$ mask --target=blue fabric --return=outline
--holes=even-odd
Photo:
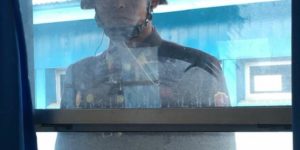
[[[293,6],[292,10],[293,16],[292,24],[294,28],[291,29],[293,29],[292,40],[293,52],[292,54],[293,58],[292,73],[293,82],[292,80],[293,106],[293,138],[294,138],[293,142],[294,146],[293,150],[300,150],[300,96],[299,92],[300,88],[299,89],[300,81],[299,79],[300,75],[300,59],[296,57],[300,57],[299,56],[300,41],[299,43],[300,37],[300,29],[298,28],[300,24],[299,7],[299,1],[293,1]]]
[[[17,0],[1,0],[0,3],[0,114],[1,118],[0,127],[0,149],[7,150],[37,150],[37,144],[33,121],[33,117],[32,113],[33,111],[30,93],[27,65],[26,47],[25,43],[23,27],[20,10],[19,1]]]

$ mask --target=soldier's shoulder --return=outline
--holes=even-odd
[[[99,63],[101,63],[104,59],[104,57],[102,53],[101,55],[95,56],[90,56],[82,59],[72,64],[68,67],[68,70],[72,70],[70,71],[75,72],[81,71],[82,72],[90,70],[94,70],[96,65]]]
[[[80,60],[72,64],[68,67],[68,70],[73,70],[71,71],[78,70],[82,70],[82,69],[84,70],[90,66],[95,63],[95,57],[93,56],[89,57],[88,57]]]
[[[220,65],[219,60],[215,57],[201,50],[180,45],[179,44],[168,41],[163,40],[162,45],[161,43],[159,54],[160,56],[169,57],[177,59],[180,59],[184,61],[194,62],[198,61],[202,61],[208,63],[212,63],[218,66]]]
[[[99,64],[103,62],[99,56],[91,56],[78,61],[68,67],[66,75],[66,80],[68,80],[71,85],[72,83],[73,88],[80,89],[85,89],[92,86],[94,82],[94,78],[97,73],[98,72],[99,72],[102,67],[99,67]]]

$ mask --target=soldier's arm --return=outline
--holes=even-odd
[[[202,107],[223,107],[230,106],[230,102],[227,90],[227,88],[224,76],[222,70],[218,61],[213,61],[215,62],[209,62],[216,66],[219,69],[214,73],[216,74],[212,74],[208,72],[198,72],[203,74],[204,75],[200,77],[202,78],[197,78],[195,84],[197,87],[198,92],[197,93],[198,99],[201,99]]]
[[[228,92],[226,83],[224,75],[222,69],[220,69],[220,71],[218,75],[217,76],[217,81],[216,90],[214,94],[214,103],[216,107],[223,107],[230,106],[230,100]]]

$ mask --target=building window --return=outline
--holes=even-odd
[[[46,90],[47,95],[46,99],[47,103],[47,106],[45,106],[49,109],[59,109],[60,107],[60,103],[63,91],[63,84],[66,71],[65,69],[59,69],[55,68],[57,69],[47,69],[46,74],[46,82],[47,92]]]
[[[239,78],[245,78],[242,81],[244,85],[244,89],[238,90],[238,93],[244,93],[240,100],[241,103],[250,103],[255,104],[253,103],[259,104],[268,102],[271,103],[287,103],[291,101],[291,60],[252,60],[250,61],[244,61],[243,65],[243,69],[238,70],[238,73],[242,71],[244,75]]]
[[[57,69],[55,72],[56,89],[56,97],[58,101],[60,101],[62,96],[63,90],[62,92],[64,79],[65,78],[66,70],[64,69]]]

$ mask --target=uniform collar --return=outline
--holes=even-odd
[[[153,28],[152,33],[147,37],[146,37],[144,41],[139,43],[136,45],[134,46],[137,47],[151,47],[160,46],[160,45],[162,41],[162,40],[155,28]]]
[[[162,40],[155,28],[154,27],[150,35],[144,39],[144,41],[136,43],[135,44],[134,46],[127,46],[130,48],[135,48],[150,47],[156,47],[161,45]],[[111,42],[110,44],[112,44]]]

